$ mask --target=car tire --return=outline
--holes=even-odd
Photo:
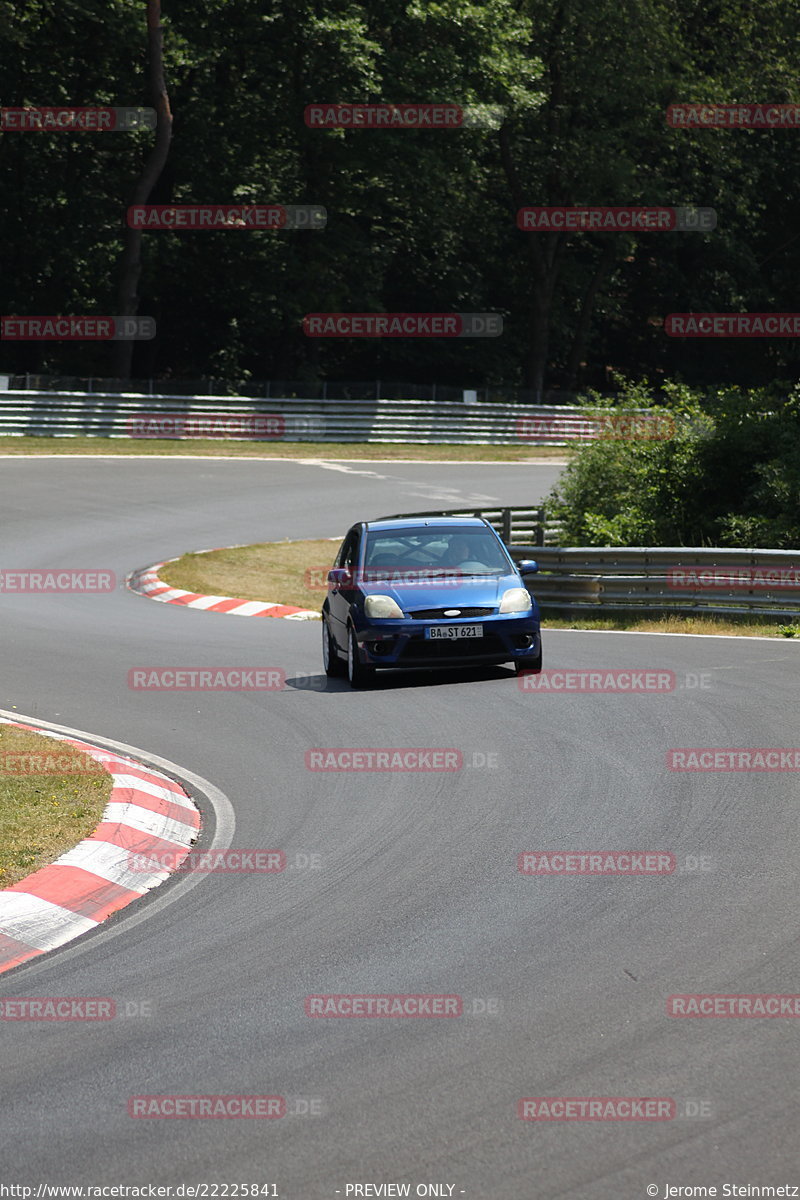
[[[342,677],[345,673],[345,666],[338,653],[327,621],[323,614],[322,623],[323,663],[326,675],[331,678]]]
[[[348,679],[352,688],[361,688],[367,685],[374,679],[375,669],[361,663],[358,657],[357,643],[353,627],[348,626],[348,650],[347,671]]]
[[[542,655],[541,636],[538,654],[534,656],[523,658],[519,658],[515,660],[515,667],[517,675],[528,674],[536,674],[541,673],[542,667]]]

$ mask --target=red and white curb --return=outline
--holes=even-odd
[[[178,561],[173,558],[133,572],[126,578],[126,584],[129,589],[150,599],[196,609],[233,615],[263,617],[279,617],[296,620],[320,620],[320,613],[295,606],[194,593],[171,587],[158,577],[158,571],[169,562]]]
[[[100,823],[92,834],[50,864],[0,892],[0,974],[95,928],[113,913],[136,900],[167,879],[173,870],[132,870],[131,855],[169,852],[169,860],[177,870],[200,832],[200,813],[186,792],[170,778],[123,755],[112,753],[71,737],[0,717],[0,722],[75,746],[107,769],[115,781]]]

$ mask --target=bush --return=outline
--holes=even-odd
[[[582,446],[548,499],[548,514],[564,522],[564,545],[694,545],[698,546],[800,548],[800,387],[776,386],[750,392],[727,388],[706,396],[678,384],[663,385],[658,403],[647,384],[625,384],[615,408],[647,407],[675,424],[673,435],[662,440],[601,440]]]

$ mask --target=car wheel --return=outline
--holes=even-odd
[[[345,668],[339,656],[327,621],[323,615],[322,622],[322,645],[323,663],[326,675],[330,677],[340,677],[344,674]]]
[[[375,669],[361,663],[358,657],[357,643],[354,631],[351,625],[348,630],[348,645],[347,674],[351,687],[360,688],[371,682],[374,677]]]
[[[519,658],[515,660],[515,667],[517,675],[527,674],[540,673],[542,669],[542,654],[541,637],[538,655],[524,658]]]

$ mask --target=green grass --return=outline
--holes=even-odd
[[[779,618],[772,620],[756,617],[726,618],[713,616],[671,615],[639,617],[634,614],[618,614],[603,617],[575,616],[566,612],[556,612],[543,610],[542,628],[560,629],[622,631],[742,636],[778,637],[787,636],[782,630],[793,627],[784,626]]]
[[[82,752],[62,742],[0,724],[0,888],[5,888],[51,862],[92,832],[99,822],[112,788],[112,778],[104,768]],[[33,766],[49,770],[49,774],[32,774]],[[19,756],[31,756],[38,760],[35,764]],[[58,758],[58,763],[41,761]]]
[[[153,439],[74,437],[17,437],[0,435],[0,454],[27,456],[45,454],[70,455],[160,455],[253,457],[347,459],[370,461],[390,461],[404,459],[419,461],[447,461],[526,462],[568,458],[571,451],[565,447],[546,447],[527,445],[433,445],[370,443],[325,443],[273,441],[247,442],[230,439]]]
[[[185,555],[161,569],[160,577],[171,586],[194,592],[293,605],[319,611],[325,598],[327,572],[332,565],[340,540],[317,539],[257,544],[245,547],[217,550],[207,553]]]

